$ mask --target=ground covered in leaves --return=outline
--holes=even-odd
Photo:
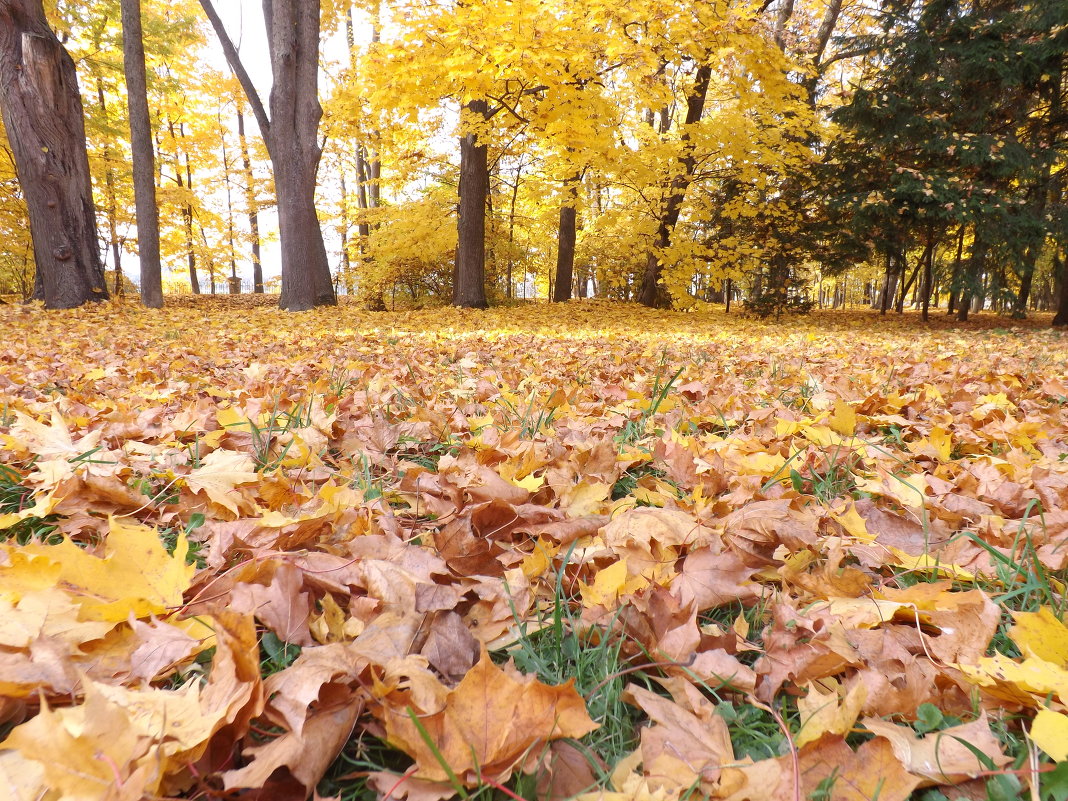
[[[451,310],[369,315],[352,307],[291,316],[249,301],[203,301],[152,312],[114,305],[63,313],[0,305],[0,796],[13,799],[272,798],[327,797],[589,799],[1065,799],[1068,789],[1068,633],[1063,622],[1068,529],[1068,336],[988,317],[966,326],[831,313],[773,326],[732,317],[672,314],[597,302],[470,312]]]

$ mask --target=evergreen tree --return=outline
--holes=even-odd
[[[1058,0],[973,0],[930,0],[922,3],[886,2],[881,32],[862,43],[874,52],[873,69],[849,102],[834,115],[847,134],[829,153],[827,176],[833,187],[828,202],[832,214],[849,222],[845,234],[862,238],[869,248],[887,257],[887,288],[904,282],[906,251],[922,247],[927,261],[925,293],[930,293],[930,248],[950,232],[967,231],[972,246],[951,279],[960,319],[966,319],[972,297],[982,296],[981,279],[1000,292],[1019,294],[1026,287],[1038,253],[1057,216],[1049,213],[1052,164],[1064,154],[1064,118],[1051,110],[1052,96],[1062,97],[1061,67],[1068,40],[1068,5]]]

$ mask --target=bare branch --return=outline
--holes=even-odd
[[[261,131],[265,142],[270,142],[270,121],[257,91],[250,77],[211,0],[199,0],[200,4],[205,12],[219,40],[229,65],[243,88]]]
[[[812,55],[813,64],[819,65],[840,15],[842,6],[842,0],[831,0],[828,5],[818,33]]]

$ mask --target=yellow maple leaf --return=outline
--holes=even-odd
[[[954,666],[970,681],[1001,697],[1011,698],[1020,702],[1039,706],[1042,698],[1052,695],[1064,705],[1068,700],[1068,670],[1037,657],[1028,658],[1018,662],[1004,655],[996,653],[991,657],[984,657],[974,665],[959,664]]]
[[[892,546],[887,546],[887,551],[894,558],[887,563],[917,571],[932,571],[945,576],[971,582],[975,577],[974,573],[960,566],[943,562],[928,553],[924,553],[914,556]]]
[[[636,575],[628,578],[628,560],[624,557],[608,567],[598,571],[592,584],[588,585],[580,582],[580,592],[585,606],[590,607],[599,605],[612,608],[621,596],[627,595],[637,591],[649,585],[649,581],[641,575]]]
[[[182,593],[187,589],[196,568],[184,562],[189,545],[184,535],[179,534],[174,554],[168,554],[154,529],[118,518],[111,518],[103,558],[92,555],[68,540],[55,545],[36,543],[21,547],[4,545],[0,552],[7,552],[7,563],[0,567],[0,581],[7,595],[17,602],[25,592],[58,585],[64,588],[79,605],[81,620],[118,622],[127,620],[131,614],[137,618],[165,614],[182,603]]]
[[[833,678],[820,683],[809,683],[807,695],[797,700],[800,717],[800,729],[795,739],[795,744],[799,748],[810,742],[814,742],[825,734],[845,735],[852,729],[860,713],[867,696],[867,690],[863,683],[858,682],[851,688],[843,693],[843,689]]]
[[[1031,727],[1030,736],[1036,745],[1058,762],[1068,761],[1068,715],[1052,711],[1048,709],[1042,709],[1036,714]]]
[[[848,509],[840,513],[832,513],[832,518],[842,525],[848,534],[863,542],[874,542],[876,538],[867,529],[865,520],[860,515],[856,509],[855,503],[851,502]]]
[[[1015,622],[1009,631],[1009,636],[1025,655],[1035,656],[1064,668],[1068,668],[1068,628],[1053,613],[1048,607],[1043,607],[1037,612],[1012,612]]]
[[[239,514],[239,507],[232,493],[237,485],[258,482],[259,476],[254,471],[254,463],[251,457],[245,454],[232,451],[214,451],[201,460],[201,465],[185,477],[186,485],[195,493],[204,492],[210,500],[229,510],[235,514]]]
[[[545,480],[544,476],[539,476],[529,475],[520,479],[509,479],[511,483],[532,493],[540,489],[545,484]]]
[[[553,558],[559,550],[560,546],[544,537],[540,537],[535,544],[534,550],[524,558],[521,567],[524,574],[530,579],[543,575],[552,563]]]
[[[101,432],[97,431],[81,438],[76,443],[73,439],[69,427],[58,409],[51,408],[51,424],[40,423],[22,412],[15,412],[17,423],[12,431],[29,447],[36,456],[46,458],[62,457],[66,459],[82,455],[96,447],[101,437]]]
[[[857,418],[855,410],[846,402],[839,398],[835,402],[832,413],[829,418],[828,422],[832,430],[843,436],[854,436],[856,430]]]
[[[608,483],[597,481],[590,482],[582,481],[573,486],[560,500],[561,508],[566,508],[570,517],[582,517],[599,513],[610,496],[612,487]]]

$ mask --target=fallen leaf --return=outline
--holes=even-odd
[[[481,659],[446,697],[442,709],[423,710],[384,708],[383,713],[388,741],[412,757],[418,766],[417,777],[441,782],[449,778],[424,736],[428,738],[441,758],[467,786],[476,786],[481,775],[504,781],[520,759],[535,745],[566,737],[578,738],[597,728],[586,712],[585,703],[570,683],[552,687],[498,668],[483,649]]]

